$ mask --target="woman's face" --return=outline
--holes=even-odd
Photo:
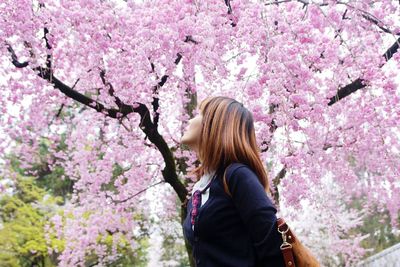
[[[181,138],[181,143],[184,144],[188,145],[191,149],[196,150],[197,150],[197,145],[200,137],[203,117],[201,113],[197,111],[197,115],[193,118],[188,121],[188,126],[187,124],[186,130]]]

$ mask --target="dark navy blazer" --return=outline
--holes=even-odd
[[[209,199],[200,207],[193,232],[189,215],[192,208],[192,200],[188,200],[187,213],[183,227],[185,237],[193,247],[193,255],[197,266],[214,267],[285,267],[280,247],[282,239],[276,228],[276,210],[256,175],[246,164],[234,163],[227,170],[226,178],[232,197],[225,193],[221,175],[211,182]]]

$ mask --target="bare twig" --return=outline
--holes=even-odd
[[[113,203],[118,204],[126,202],[139,195],[151,188],[163,183],[165,183],[165,181],[163,180],[161,180],[139,191],[133,195],[125,199],[121,200],[114,200],[111,196],[107,195],[113,202]]]

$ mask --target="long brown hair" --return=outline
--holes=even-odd
[[[270,193],[269,183],[267,173],[263,166],[260,156],[260,152],[256,140],[253,117],[252,113],[239,102],[229,97],[218,96],[216,97],[207,97],[200,103],[199,107],[200,111],[203,116],[201,133],[198,144],[198,156],[201,162],[200,166],[192,171],[199,178],[206,172],[220,172],[224,171],[223,180],[225,191],[230,195],[225,176],[226,172],[226,167],[235,162],[246,164],[255,172],[260,182],[268,193]]]

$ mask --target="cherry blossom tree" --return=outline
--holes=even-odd
[[[47,1],[7,0],[0,2],[1,74],[0,106],[2,110],[0,148],[5,153],[11,149],[23,159],[27,167],[35,160],[40,138],[47,138],[53,146],[54,156],[48,159],[49,168],[62,165],[68,177],[74,180],[74,195],[67,208],[72,215],[65,222],[55,217],[53,223],[67,242],[59,266],[78,265],[85,261],[85,252],[97,253],[100,265],[117,259],[117,253],[106,254],[95,238],[106,231],[114,233],[116,247],[120,238],[128,239],[133,247],[137,245],[130,234],[139,223],[133,215],[137,209],[146,214],[149,204],[141,197],[147,188],[168,184],[164,192],[153,197],[163,203],[166,211],[175,211],[175,201],[184,202],[193,178],[186,174],[198,163],[195,155],[178,142],[187,122],[196,112],[197,101],[209,95],[231,96],[244,103],[254,114],[262,157],[268,166],[275,202],[284,212],[301,206],[301,200],[308,200],[314,207],[324,196],[345,202],[365,194],[368,201],[389,209],[392,225],[396,227],[400,200],[399,127],[400,113],[398,81],[400,29],[400,10],[398,1],[271,0],[267,1],[226,0],[98,1],[92,0],[70,1]],[[349,265],[363,255],[357,243],[350,247],[351,238],[341,244],[338,226],[345,231],[357,226],[357,215],[351,212],[347,221],[325,215],[320,219],[329,222],[323,232],[335,239],[335,253],[347,252],[345,260]],[[332,186],[341,195],[331,196],[329,186],[323,186],[323,177],[330,177]],[[66,151],[54,151],[62,136],[66,136]],[[327,212],[343,212],[330,202],[322,207]],[[308,242],[321,257],[325,256],[316,243]]]

